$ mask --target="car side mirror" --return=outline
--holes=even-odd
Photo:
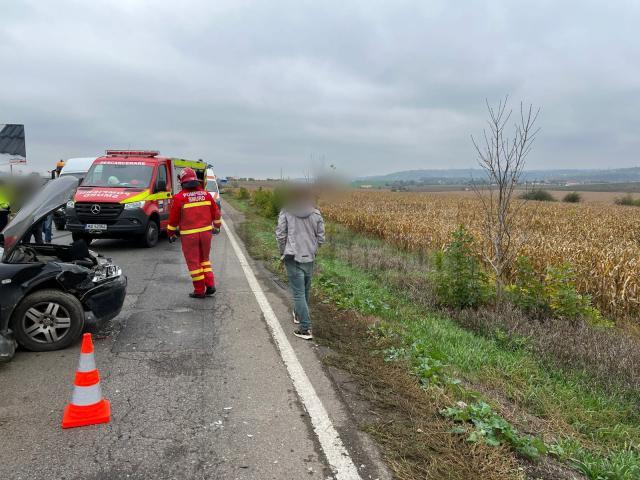
[[[167,185],[166,181],[162,180],[159,180],[156,185],[156,192],[163,192],[167,190]]]

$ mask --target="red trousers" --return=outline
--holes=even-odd
[[[194,293],[203,294],[207,287],[211,287],[215,286],[212,265],[209,259],[211,246],[212,235],[212,231],[205,231],[181,236],[181,244],[184,257],[191,276],[194,288]]]

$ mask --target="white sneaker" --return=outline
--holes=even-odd
[[[310,340],[313,339],[312,331],[310,329],[308,330],[304,330],[298,329],[293,332],[295,336],[306,340]]]

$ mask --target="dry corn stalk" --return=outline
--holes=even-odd
[[[579,292],[591,294],[595,305],[608,315],[637,315],[640,311],[640,209],[613,205],[528,202],[517,218],[516,233],[525,237],[526,241],[519,253],[530,257],[536,269],[542,272],[546,266],[569,262],[575,270]],[[356,231],[375,235],[406,249],[421,251],[431,251],[441,248],[448,242],[451,232],[464,223],[480,242],[483,214],[479,199],[454,193],[401,193],[381,191],[362,192],[358,191],[324,200],[321,208],[326,218],[346,225]]]

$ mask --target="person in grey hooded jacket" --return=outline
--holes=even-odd
[[[299,323],[300,327],[294,331],[295,336],[305,339],[312,340],[311,320],[309,310],[309,301],[311,282],[316,254],[319,247],[325,240],[325,234],[324,221],[319,210],[315,208],[311,192],[305,189],[298,189],[293,192],[291,200],[280,212],[275,233],[279,245],[280,253],[286,269],[294,301],[293,323]]]

